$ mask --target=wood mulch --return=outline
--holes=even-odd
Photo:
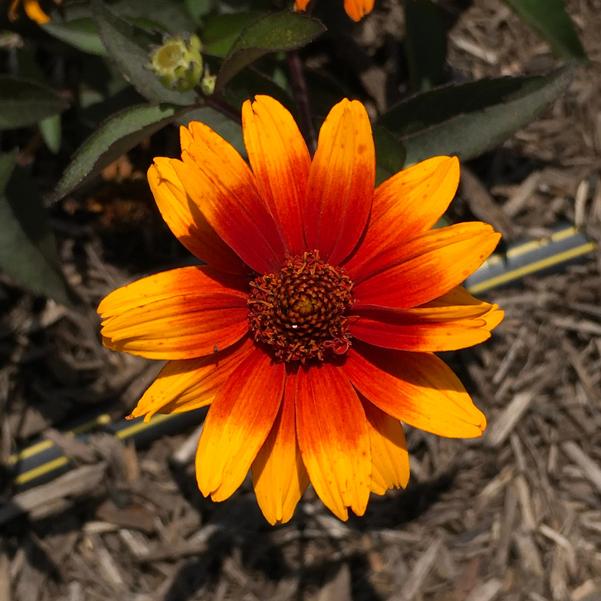
[[[156,218],[150,205],[112,199],[110,212],[104,205],[94,226],[69,218],[82,209],[73,199],[56,220],[67,275],[88,311],[76,312],[22,294],[7,286],[0,287],[0,415],[0,456],[5,460],[17,443],[42,433],[63,446],[78,466],[52,482],[15,494],[7,484],[0,508],[0,601],[88,601],[111,599],[134,601],[226,600],[319,601],[600,601],[601,593],[601,283],[599,255],[554,274],[530,276],[520,285],[487,294],[506,310],[506,318],[489,343],[445,357],[459,373],[490,421],[483,440],[447,440],[413,430],[408,432],[413,474],[407,490],[372,498],[365,517],[342,523],[328,513],[309,490],[290,524],[272,529],[261,518],[248,482],[231,500],[217,506],[201,498],[196,489],[192,462],[198,429],[160,439],[140,451],[104,434],[92,435],[89,444],[79,445],[51,428],[92,408],[105,405],[115,418],[124,415],[157,371],[154,364],[103,350],[98,343],[94,306],[101,296],[139,271],[158,269],[153,252],[160,245],[163,263],[182,255],[160,224],[132,240],[132,254],[146,257],[141,265],[118,245],[114,224],[132,229],[143,220]],[[601,242],[601,49],[599,0],[573,0],[569,3],[593,65],[580,71],[567,94],[539,119],[491,154],[470,165],[455,210],[458,216],[489,219],[510,240],[545,235],[557,223],[574,223]],[[450,38],[450,62],[459,77],[530,73],[553,64],[547,48],[497,0],[479,0],[458,19]],[[123,195],[140,185],[140,174],[125,163]],[[118,186],[115,173],[106,173],[107,186]],[[361,36],[374,40],[368,19]],[[399,10],[390,5],[392,19]]]

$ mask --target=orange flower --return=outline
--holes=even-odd
[[[21,3],[23,4],[25,12],[30,19],[41,25],[49,22],[50,18],[41,7],[38,0],[12,0],[8,12],[9,19],[12,21],[16,20],[18,15],[17,12]]]
[[[344,7],[347,14],[351,19],[357,22],[361,20],[366,15],[373,11],[374,4],[374,0],[344,0]],[[299,11],[305,11],[310,1],[311,0],[295,0],[295,9]]]
[[[356,101],[343,100],[334,107],[323,124],[313,160],[290,113],[274,99],[262,95],[243,105],[242,122],[250,168],[231,145],[201,122],[181,129],[182,159],[156,158],[147,175],[161,214],[179,240],[207,265],[184,267],[146,277],[109,294],[99,305],[104,342],[109,348],[169,362],[135,407],[131,417],[186,411],[210,405],[195,458],[199,491],[219,502],[233,494],[251,469],[257,500],[269,523],[287,522],[309,482],[326,506],[341,519],[347,519],[349,506],[359,516],[365,511],[370,491],[378,494],[408,484],[409,463],[402,423],[446,437],[479,437],[487,424],[458,379],[433,352],[463,348],[486,340],[503,315],[497,306],[476,300],[458,285],[491,254],[500,237],[490,226],[476,221],[431,230],[450,203],[458,186],[459,166],[456,157],[434,157],[400,172],[374,189],[375,155],[370,123],[364,106]]]

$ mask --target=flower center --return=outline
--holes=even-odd
[[[178,66],[183,56],[182,48],[176,43],[172,43],[163,46],[158,50],[155,56],[155,59],[160,66],[164,69],[173,69]]]
[[[259,276],[250,283],[251,290],[248,300],[250,329],[256,341],[270,346],[277,359],[288,362],[299,361],[303,363],[311,359],[325,360],[327,356],[344,354],[350,348],[351,340],[346,313],[352,305],[352,282],[342,269],[328,264],[320,260],[318,251],[312,251],[288,259],[280,272]]]

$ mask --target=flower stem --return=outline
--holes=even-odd
[[[288,66],[291,78],[291,83],[293,92],[299,111],[299,119],[303,133],[311,153],[315,153],[316,143],[316,136],[313,124],[310,106],[308,91],[304,74],[303,65],[300,57],[297,51],[290,51],[287,55]]]

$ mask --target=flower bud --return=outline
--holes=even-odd
[[[165,87],[182,92],[189,91],[199,84],[203,73],[203,61],[201,53],[201,42],[197,35],[192,35],[187,38],[180,36],[170,36],[166,38],[163,44],[152,52],[150,67]]]
[[[209,73],[208,69],[207,69],[202,79],[200,84],[202,92],[205,96],[209,96],[213,94],[215,90],[215,86],[217,77]]]

